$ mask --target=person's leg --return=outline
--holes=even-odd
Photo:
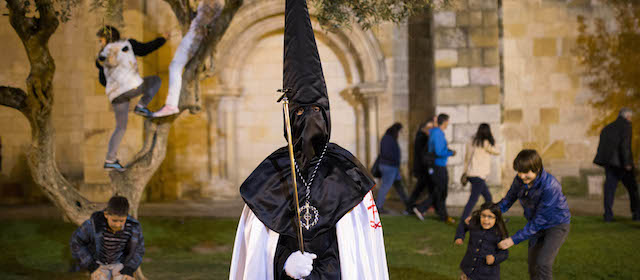
[[[611,221],[613,218],[613,213],[612,208],[614,201],[615,192],[618,184],[619,179],[617,176],[616,168],[612,167],[605,167],[605,174],[606,176],[604,184],[604,221]]]
[[[396,192],[407,209],[409,200],[408,199],[407,194],[398,168],[398,171],[395,179],[393,183],[393,186]]]
[[[146,108],[160,88],[161,86],[161,79],[157,76],[148,76],[143,78],[142,91],[143,95],[139,101],[138,106]]]
[[[115,114],[116,126],[113,132],[108,145],[108,152],[106,158],[106,162],[115,162],[117,159],[117,151],[120,144],[125,133],[127,125],[128,117],[129,102],[121,102],[123,103],[112,104],[113,109]]]
[[[111,268],[112,275],[112,279],[115,280],[122,280],[124,277],[124,275],[119,272],[124,268],[123,264],[119,263],[117,263],[112,265],[112,270]]]
[[[407,211],[409,211],[414,207],[417,200],[421,193],[424,191],[426,183],[426,178],[425,174],[417,174],[417,181],[415,186],[408,200],[408,204]]]
[[[441,220],[445,221],[448,216],[445,205],[444,201],[446,200],[447,192],[446,187],[447,189],[448,177],[446,167],[438,166],[434,168],[434,175],[433,173],[434,181],[434,204],[436,212],[440,217]]]
[[[482,179],[475,177],[469,177],[468,179],[471,184],[471,193],[467,203],[461,215],[458,227],[456,231],[455,238],[463,238],[465,234],[464,229],[464,221],[470,214],[476,204],[482,189],[481,183]]]
[[[569,233],[570,228],[570,224],[562,224],[546,229],[544,233],[545,236],[540,248],[537,257],[535,270],[536,280],[542,280],[553,279],[553,274],[552,270],[555,259],[562,245],[565,241]]]
[[[481,193],[485,200],[485,202],[493,202],[491,193],[490,192],[485,180],[484,179],[480,179],[481,181]]]
[[[528,245],[528,271],[531,280],[536,279],[537,275],[537,262],[540,250],[542,248],[542,244],[544,239],[544,235],[537,234],[530,238]]]
[[[376,199],[376,205],[381,212],[384,208],[384,203],[386,199],[386,196],[397,176],[398,168],[382,164],[380,164],[380,170],[382,174],[382,185],[378,191]]]
[[[640,210],[638,205],[639,201],[638,187],[634,172],[625,170],[624,174],[622,178],[623,185],[624,185],[628,192],[630,204],[630,208],[632,215],[632,219],[636,220],[640,219]]]

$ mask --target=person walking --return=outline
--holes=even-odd
[[[455,240],[456,244],[463,244],[465,225],[464,221],[470,214],[477,202],[481,194],[486,202],[492,202],[492,197],[486,183],[486,179],[491,170],[491,155],[499,155],[499,151],[495,147],[495,140],[487,123],[480,124],[476,133],[467,147],[465,155],[464,168],[465,172],[463,176],[467,176],[468,180],[471,184],[471,194],[460,218],[460,222],[455,235]]]
[[[428,144],[428,152],[435,154],[436,158],[434,162],[434,171],[432,177],[434,186],[434,190],[432,195],[412,209],[414,213],[420,220],[424,220],[423,213],[433,204],[435,209],[441,220],[449,224],[455,224],[455,220],[448,215],[445,202],[448,194],[448,181],[449,179],[447,167],[446,168],[448,157],[456,155],[455,151],[448,148],[447,142],[444,133],[449,124],[449,116],[446,114],[439,114],[437,118],[437,126],[430,130],[430,136]]]
[[[413,207],[420,196],[426,189],[428,194],[433,194],[433,186],[430,175],[434,172],[432,167],[435,157],[432,153],[428,153],[429,130],[434,127],[435,117],[434,117],[421,124],[416,134],[414,145],[413,170],[413,175],[417,180],[416,184],[408,200],[406,212],[411,213]]]
[[[383,214],[388,212],[384,208],[386,197],[392,185],[407,208],[408,199],[402,184],[402,178],[399,171],[401,156],[400,148],[397,141],[398,136],[403,126],[399,123],[395,123],[390,127],[388,128],[381,141],[379,159],[379,169],[382,175],[382,184],[376,195],[376,205],[379,212]]]
[[[632,119],[632,111],[626,107],[620,110],[618,118],[613,122],[604,127],[601,133],[596,156],[593,162],[598,165],[604,167],[605,171],[604,194],[604,221],[609,222],[613,221],[613,213],[612,208],[614,201],[616,189],[619,181],[622,181],[628,192],[633,221],[640,221],[640,213],[638,188],[635,176],[635,169],[632,158],[631,142],[632,134],[631,117]]]

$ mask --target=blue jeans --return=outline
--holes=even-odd
[[[379,164],[379,168],[382,174],[382,184],[379,189],[376,198],[376,205],[379,210],[382,210],[387,195],[394,182],[401,179],[398,167],[390,166],[391,165]]]
[[[471,184],[471,193],[468,201],[464,209],[457,229],[455,239],[459,238],[464,239],[465,234],[464,227],[464,220],[470,215],[472,210],[476,204],[480,195],[482,195],[487,202],[492,202],[492,197],[484,179],[477,177],[469,177],[468,179]]]

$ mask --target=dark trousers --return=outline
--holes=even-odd
[[[456,233],[455,238],[464,238],[465,233],[464,228],[464,221],[470,214],[477,202],[480,195],[484,197],[485,201],[492,202],[492,197],[484,179],[477,177],[468,177],[468,179],[471,184],[471,193],[468,201],[463,211]]]
[[[528,257],[529,274],[531,280],[553,279],[552,266],[561,246],[565,242],[570,230],[570,224],[561,224],[538,232],[529,240]]]
[[[442,220],[447,220],[448,215],[445,203],[448,193],[448,172],[446,166],[434,166],[434,172],[432,176],[433,190],[432,194],[425,200],[417,205],[418,210],[421,212],[425,212],[429,207],[433,205],[437,214],[439,215]]]
[[[430,177],[432,177],[428,173],[428,171],[424,171],[424,172],[416,174],[417,178],[416,184],[408,200],[407,205],[407,212],[410,212],[413,207],[416,206],[416,202],[420,196],[426,189],[427,195],[431,195],[433,192],[433,184]]]
[[[638,202],[639,198],[637,182],[636,182],[633,170],[629,171],[618,167],[605,167],[606,178],[604,185],[604,211],[605,209],[604,218],[606,220],[611,220],[613,217],[612,207],[614,202],[616,189],[619,181],[621,181],[628,191],[631,211],[634,219],[640,219],[640,210],[638,206]]]

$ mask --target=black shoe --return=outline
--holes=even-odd
[[[121,172],[126,170],[119,162],[119,160],[114,161],[113,163],[105,162],[103,168],[107,170],[116,170]]]
[[[148,118],[153,116],[153,112],[151,112],[148,108],[144,107],[135,106],[134,113],[141,116],[146,117]]]
[[[604,220],[605,224],[606,223],[614,222],[616,220],[611,217],[605,217]]]

